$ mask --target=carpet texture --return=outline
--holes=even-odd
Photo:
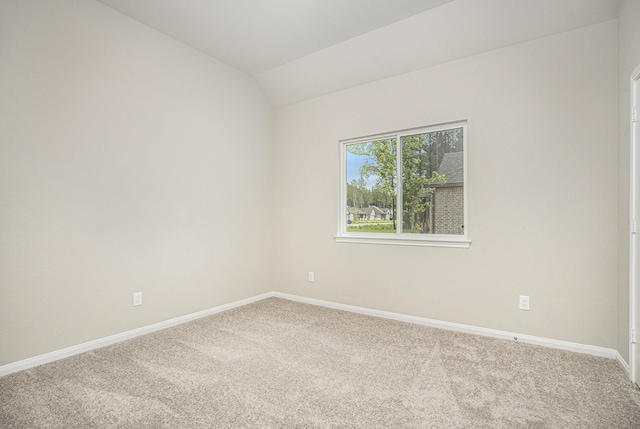
[[[600,428],[640,428],[640,397],[613,360],[513,342],[430,328],[319,307],[271,297],[246,306],[0,378],[0,428]]]

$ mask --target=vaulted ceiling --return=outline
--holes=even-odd
[[[506,46],[616,18],[620,0],[188,0],[97,0],[131,17],[255,78],[273,105],[278,107],[350,87]]]

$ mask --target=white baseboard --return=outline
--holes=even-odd
[[[384,311],[371,309],[310,298],[278,292],[273,292],[273,296],[300,302],[367,315],[412,323],[420,325],[443,329],[474,334],[502,339],[513,340],[517,338],[518,342],[538,345],[608,358],[616,359],[621,366],[626,364],[618,352],[613,349],[564,341],[520,334],[516,333],[461,324]],[[628,364],[626,370],[628,374]]]
[[[74,355],[109,345],[139,336],[245,305],[270,297],[274,297],[377,317],[385,318],[437,328],[503,339],[512,340],[516,339],[520,342],[576,352],[608,358],[615,359],[628,376],[629,372],[629,365],[616,350],[607,348],[539,337],[443,321],[343,304],[278,292],[269,292],[263,294],[161,322],[66,348],[5,365],[0,367],[0,376],[27,369]]]
[[[615,351],[615,357],[616,361],[618,364],[622,369],[627,377],[628,378],[630,378],[630,369],[629,365],[618,351]]]
[[[211,315],[273,296],[272,292],[240,300],[201,311],[178,317],[121,333],[98,339],[44,354],[2,366],[0,366],[0,377],[11,373],[28,369],[33,367],[106,346],[146,334]]]

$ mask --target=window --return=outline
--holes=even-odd
[[[339,222],[340,228],[335,240],[343,242],[361,242],[456,247],[468,247],[470,243],[466,228],[466,159],[465,155],[466,137],[466,121],[449,124],[410,130],[341,142],[341,198]]]

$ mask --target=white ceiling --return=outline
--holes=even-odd
[[[282,106],[342,89],[506,46],[616,18],[620,0],[188,0],[97,0],[218,60],[255,77],[274,106]]]
[[[186,0],[98,0],[102,3],[205,53],[239,70],[252,75],[263,72],[332,45],[430,9],[452,0]]]

